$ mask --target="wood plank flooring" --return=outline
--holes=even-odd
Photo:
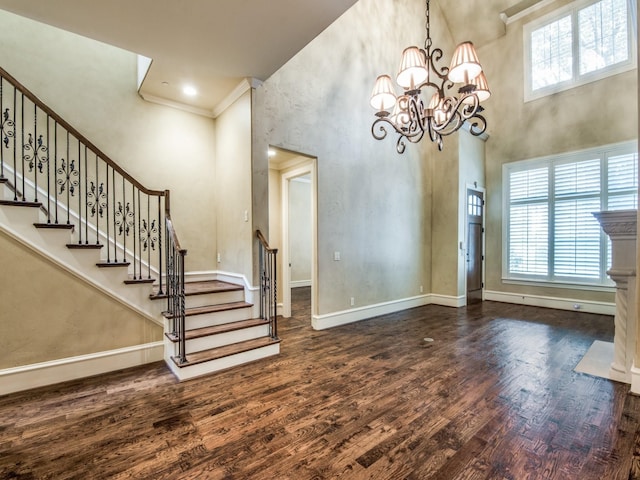
[[[178,384],[163,364],[158,363],[87,379],[0,397],[0,479],[411,479],[546,479],[615,480],[640,479],[640,398],[628,394],[629,386],[572,371],[594,340],[612,341],[612,317],[487,302],[460,309],[427,306],[317,333],[310,328],[308,289],[294,289],[293,318],[279,321],[282,355],[202,378]]]

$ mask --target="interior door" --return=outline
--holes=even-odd
[[[467,191],[467,248],[466,253],[467,275],[467,305],[477,303],[482,301],[483,280],[483,226],[484,204],[484,193],[469,189]]]

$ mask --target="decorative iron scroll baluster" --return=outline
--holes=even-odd
[[[147,281],[157,275],[160,295],[169,289],[168,261],[169,237],[178,241],[171,225],[171,234],[165,230],[166,242],[162,240],[164,226],[169,218],[168,190],[153,190],[146,188],[9,74],[0,67],[0,178],[7,182],[12,191],[14,201],[40,201],[46,211],[47,223],[64,223],[75,226],[76,243],[86,245],[95,241],[96,245],[106,245],[106,263],[132,263],[134,279]],[[183,257],[172,263],[173,269],[184,270]],[[174,305],[178,312],[185,307],[178,294]],[[157,199],[157,217],[155,211],[154,199]]]
[[[269,323],[269,334],[271,338],[278,339],[277,330],[277,289],[276,266],[277,249],[270,248],[262,233],[258,230],[256,233],[260,244],[259,251],[260,291],[260,318],[266,319]]]
[[[14,123],[13,147],[13,168],[14,176],[13,180],[14,190],[14,201],[18,201],[17,194],[17,187],[18,183],[17,178],[18,178],[17,159],[17,149],[16,151],[17,133],[16,128]],[[17,120],[17,90],[13,89],[13,102],[14,122]]]

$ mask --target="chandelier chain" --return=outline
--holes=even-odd
[[[425,49],[428,53],[430,49],[431,45],[430,26],[430,17],[429,0],[426,0],[425,15],[426,20],[425,21],[426,36],[425,43]]]

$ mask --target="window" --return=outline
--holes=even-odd
[[[608,239],[591,212],[637,208],[638,170],[637,142],[629,142],[602,148],[507,164],[503,168],[503,188],[505,203],[503,252],[505,257],[503,264],[503,276],[507,279],[572,284],[610,285],[606,272],[611,263],[611,254]]]
[[[579,0],[566,7],[524,26],[525,64],[526,79],[525,100],[529,100],[577,86],[634,68],[636,62],[635,45],[629,0]]]

